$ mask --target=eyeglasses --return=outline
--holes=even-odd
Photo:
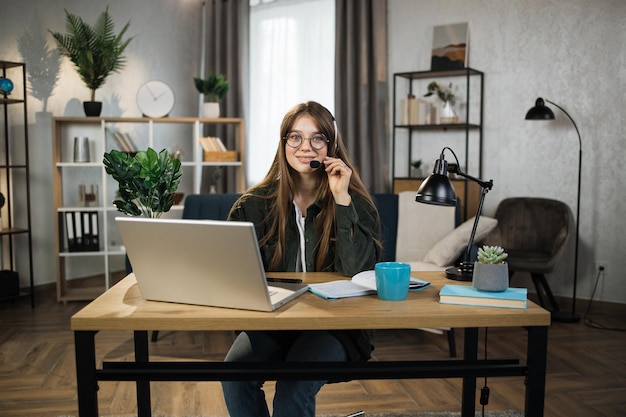
[[[300,133],[296,132],[289,132],[283,139],[286,141],[287,145],[293,148],[299,148],[302,144],[305,139],[308,139],[312,148],[316,150],[320,150],[327,146],[329,141],[324,134],[318,133],[313,135],[308,138],[304,138]]]

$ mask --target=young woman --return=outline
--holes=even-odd
[[[375,205],[349,160],[332,114],[323,106],[315,102],[306,102],[296,106],[286,114],[281,124],[279,145],[271,168],[262,182],[248,190],[234,205],[229,216],[230,220],[254,222],[266,271],[335,271],[349,277],[363,270],[373,269],[382,252],[380,241],[380,223]],[[367,361],[373,349],[372,332],[365,330],[344,331],[248,331],[240,333],[226,356],[226,361]],[[327,381],[277,381],[273,405],[273,417],[315,417],[315,395]],[[233,381],[222,383],[226,403],[231,417],[269,417],[269,413],[262,388],[264,381]]]

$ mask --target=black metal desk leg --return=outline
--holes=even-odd
[[[138,417],[151,417],[151,405],[150,384],[150,380],[137,380],[136,384]],[[135,362],[149,362],[148,339],[148,331],[134,331]]]
[[[81,417],[98,417],[98,404],[97,393],[98,387],[96,375],[95,340],[96,331],[75,331],[75,352],[77,379],[78,409],[78,415]]]
[[[461,417],[475,417],[476,395],[476,377],[463,377],[462,400],[462,408]],[[466,328],[464,338],[464,360],[476,360],[478,353],[478,328]]]
[[[547,352],[547,343],[548,327],[529,327],[528,332],[527,361],[528,373],[526,381],[525,415],[535,417],[543,417],[544,413],[545,390],[546,374]]]

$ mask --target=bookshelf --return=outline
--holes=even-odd
[[[242,192],[246,189],[245,174],[245,141],[244,120],[240,118],[174,118],[72,117],[54,117],[52,121],[53,176],[57,267],[57,301],[91,300],[110,287],[113,275],[125,269],[125,251],[115,224],[115,217],[124,216],[112,205],[117,189],[117,183],[106,173],[101,156],[112,149],[119,149],[119,135],[128,138],[136,148],[141,150],[151,147],[157,151],[167,149],[172,153],[179,152],[183,174],[179,191],[185,195],[201,193],[203,170],[213,167],[230,167],[234,172],[234,192]],[[206,125],[223,126],[226,133],[222,138],[228,153],[236,158],[206,158],[200,140],[202,133]],[[69,248],[68,231],[81,232],[88,231],[87,238],[93,240],[93,234],[97,232],[98,245],[75,245]],[[74,141],[87,137],[89,160],[78,158],[81,162],[74,162]],[[87,287],[72,286],[72,279],[94,277],[99,284]],[[181,217],[184,199],[163,215],[169,217]],[[82,222],[77,224],[85,215],[92,219],[87,230]],[[74,218],[74,227],[68,230],[68,220]],[[92,226],[96,217],[97,227]]]

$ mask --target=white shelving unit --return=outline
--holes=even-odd
[[[124,270],[125,254],[115,223],[115,217],[123,215],[112,205],[118,185],[106,172],[102,162],[103,154],[118,147],[113,135],[115,131],[128,134],[138,149],[143,150],[151,147],[158,151],[165,149],[182,151],[182,164],[183,174],[179,191],[186,195],[200,193],[204,168],[210,167],[232,167],[235,171],[235,192],[245,191],[245,142],[244,121],[240,118],[163,118],[159,119],[107,117],[56,117],[52,119],[53,161],[53,175],[55,220],[58,237],[56,246],[57,264],[57,301],[90,300],[100,294],[110,286],[113,273]],[[99,247],[91,250],[69,250],[66,220],[67,213],[97,213]],[[203,160],[203,150],[198,140],[205,125],[226,125],[229,137],[222,138],[229,148],[238,152],[238,160],[231,162],[208,162]],[[88,137],[90,162],[74,162],[74,139],[78,137]],[[79,188],[82,184],[89,194],[93,188],[95,199],[85,205],[79,197]],[[72,279],[92,277],[100,284],[92,286],[72,285]],[[165,217],[180,217],[183,205],[176,205]]]

